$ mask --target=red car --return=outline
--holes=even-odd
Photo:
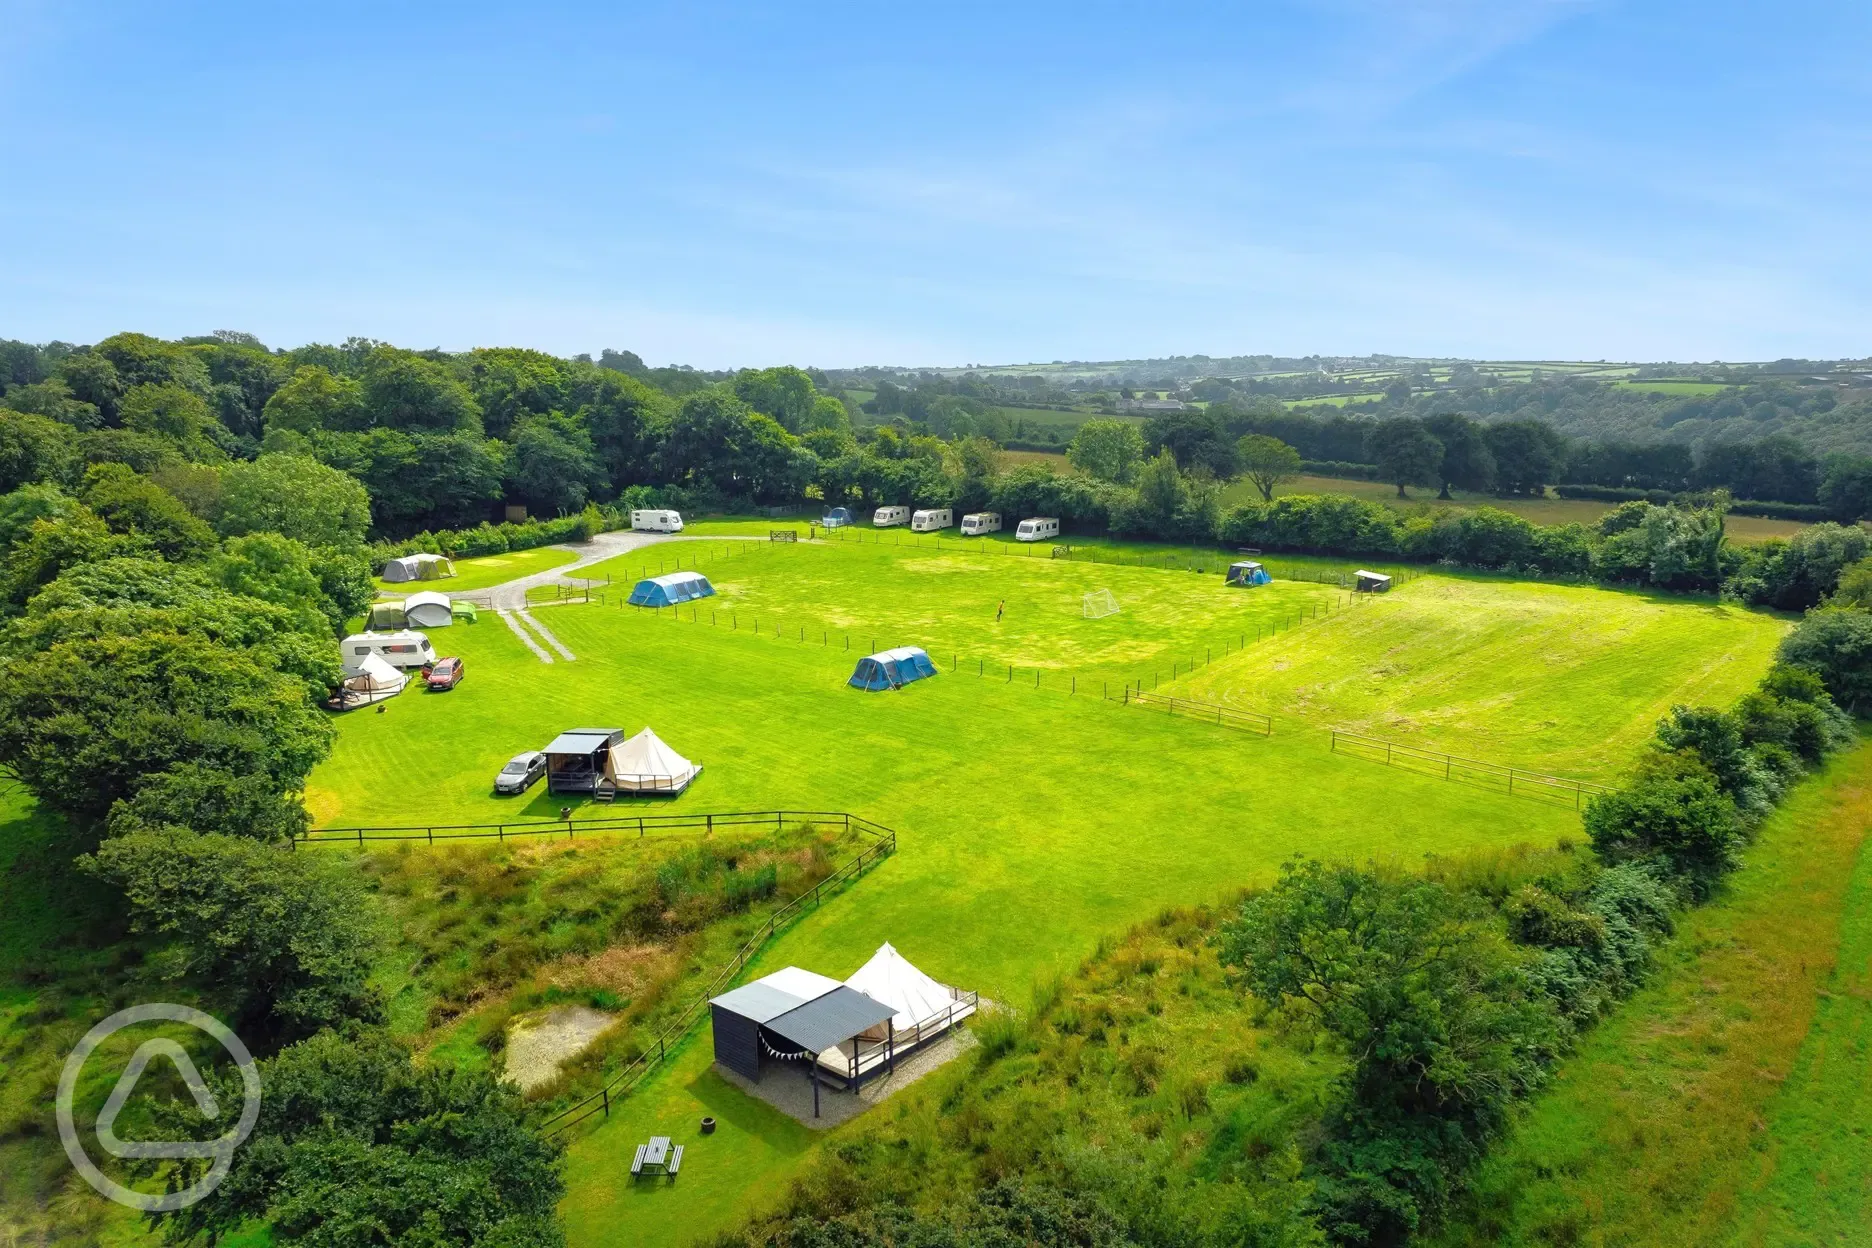
[[[464,674],[463,660],[456,657],[441,658],[425,672],[425,680],[429,689],[435,691],[443,691],[451,689],[460,683]]]

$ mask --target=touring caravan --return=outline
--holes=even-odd
[[[341,655],[346,675],[360,674],[366,657],[375,655],[392,666],[401,669],[414,668],[433,663],[437,656],[428,638],[421,632],[409,630],[379,632],[363,632],[346,637],[341,644]]]
[[[631,515],[631,526],[633,531],[672,533],[682,532],[684,527],[682,518],[678,512],[671,510],[632,510]]]
[[[953,525],[953,511],[947,508],[919,510],[913,513],[911,524],[912,530],[918,532],[929,532],[945,529]]]
[[[1060,522],[1057,518],[1039,517],[1021,521],[1017,527],[1016,541],[1031,542],[1056,537],[1060,534]]]
[[[895,527],[909,523],[911,515],[909,508],[904,506],[884,506],[876,509],[873,516],[874,527]]]
[[[996,513],[971,513],[963,517],[961,531],[963,535],[979,535],[1002,530],[1001,516]]]

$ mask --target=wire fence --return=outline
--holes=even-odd
[[[1438,775],[1448,780],[1504,790],[1511,795],[1562,801],[1580,810],[1586,798],[1612,792],[1611,787],[1594,782],[1553,776],[1494,763],[1455,756],[1341,730],[1333,730],[1331,750],[1425,774]]]
[[[1166,680],[1174,681],[1267,638],[1351,610],[1365,608],[1378,600],[1375,596],[1348,591],[1310,603],[1293,605],[1238,631],[1235,635],[1209,639],[1200,652],[1172,658],[1168,673],[1155,664],[1143,673],[1117,675],[1021,666],[997,659],[992,665],[981,655],[974,659],[977,677],[1077,696],[1079,680],[1086,680],[1088,692],[1110,697],[1112,683],[1138,690],[1156,690]],[[750,613],[748,629],[740,628],[740,609],[686,604],[640,607],[656,616],[719,628],[725,622],[731,631],[810,646],[812,632],[820,632],[822,649],[830,649],[831,630],[816,623],[808,625]],[[879,634],[840,631],[841,653],[874,654],[883,648]],[[589,600],[603,606],[632,607],[625,595],[598,591]],[[959,651],[952,651],[950,673],[965,672],[970,664],[962,663]],[[930,656],[940,668],[939,649]],[[581,600],[575,590],[570,600]]]
[[[649,834],[696,827],[712,833],[717,828],[757,826],[778,828],[788,822],[837,823],[846,831],[878,838],[895,834],[867,819],[844,812],[775,810],[727,812],[676,812],[485,823],[340,827],[313,829],[295,836],[294,844],[344,843],[358,845],[378,841],[434,841],[461,839],[505,839],[538,836],[576,838],[579,834],[636,832],[639,839]]]
[[[1125,704],[1160,708],[1172,716],[1180,715],[1219,725],[1240,728],[1267,736],[1272,736],[1272,718],[1264,714],[1236,709],[1192,699],[1182,698],[1133,689],[1127,686],[1120,698]]]
[[[596,1115],[608,1116],[612,1103],[629,1095],[654,1070],[668,1060],[670,1048],[681,1040],[707,1009],[708,1002],[730,984],[780,929],[810,910],[816,910],[834,892],[861,878],[866,871],[896,851],[898,835],[887,827],[857,816],[843,815],[848,825],[876,838],[855,857],[808,892],[776,909],[756,932],[720,968],[694,1000],[646,1041],[642,1051],[593,1093],[544,1120],[541,1127],[549,1137],[561,1134]]]

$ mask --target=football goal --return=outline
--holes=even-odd
[[[1083,599],[1083,614],[1085,618],[1092,619],[1102,618],[1120,612],[1120,605],[1110,589],[1100,589],[1084,594]]]

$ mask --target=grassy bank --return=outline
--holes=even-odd
[[[1483,1167],[1466,1218],[1440,1241],[1453,1245],[1811,1244],[1859,1242],[1865,1229],[1864,1062],[1857,1046],[1869,1019],[1865,1001],[1855,996],[1869,952],[1865,905],[1872,879],[1861,855],[1872,816],[1872,746],[1861,746],[1804,784],[1765,825],[1720,899],[1687,915],[1648,985],[1584,1040],[1512,1136]]]

